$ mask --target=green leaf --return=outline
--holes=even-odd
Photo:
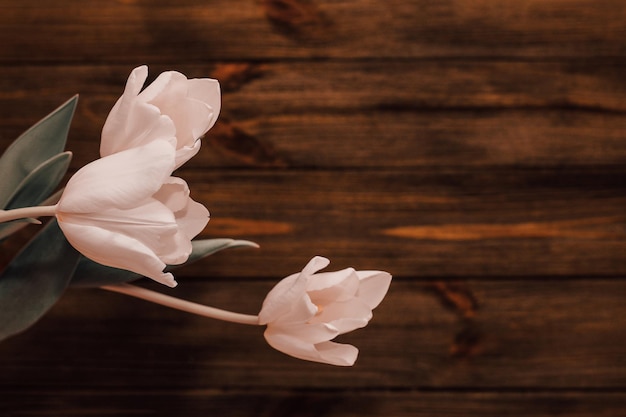
[[[51,308],[64,292],[73,274],[80,255],[66,240],[56,222],[52,220],[29,242],[7,267],[0,277],[0,341],[25,330],[33,324]]]
[[[81,257],[70,286],[79,287],[95,287],[132,281],[141,278],[141,275],[126,270],[105,266],[97,263],[85,257]],[[169,266],[166,270],[172,270],[190,264],[215,253],[225,249],[241,247],[259,247],[256,243],[250,241],[222,238],[220,239],[209,239],[192,241],[193,248],[192,253],[185,263],[178,265]]]
[[[59,154],[64,150],[70,125],[78,98],[76,95],[25,132],[9,146],[0,159],[0,207],[4,208],[16,189],[31,172],[49,159]]]
[[[63,152],[49,159],[41,164],[36,168],[23,180],[9,199],[5,209],[11,209],[38,205],[52,193],[60,183],[68,169],[72,156],[72,152]]]
[[[258,244],[245,240],[236,240],[228,238],[217,238],[213,239],[194,240],[192,243],[193,248],[191,254],[186,262],[180,265],[175,265],[167,269],[175,269],[190,264],[222,250],[231,248],[250,247],[259,248]]]

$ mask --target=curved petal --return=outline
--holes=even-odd
[[[352,366],[356,360],[358,355],[358,349],[351,345],[343,344],[327,341],[314,345],[282,333],[273,333],[268,330],[263,335],[270,346],[279,351],[296,358],[316,362],[340,366]]]
[[[175,213],[177,222],[180,230],[190,240],[202,232],[208,223],[210,218],[210,214],[207,208],[203,205],[189,198],[185,209]]]
[[[264,336],[268,344],[275,349],[281,352],[299,359],[314,361],[319,361],[320,357],[313,344],[305,342],[299,339],[292,337],[288,334],[271,332],[269,326],[264,333]]]
[[[172,102],[180,101],[182,99],[187,96],[187,77],[183,74],[177,71],[164,71],[138,95],[142,101],[149,102],[162,109],[161,105],[172,105]]]
[[[201,145],[201,140],[199,139],[194,141],[192,145],[188,146],[183,145],[176,150],[175,169],[179,168],[199,152]]]
[[[212,110],[211,119],[204,133],[214,125],[218,117],[221,110],[221,95],[220,86],[218,80],[205,78],[199,79],[188,79],[188,96],[192,98],[207,104]]]
[[[357,271],[360,282],[358,294],[358,298],[367,304],[372,309],[378,306],[383,299],[389,289],[392,278],[391,274],[383,271]]]
[[[188,203],[190,191],[186,182],[180,178],[171,176],[165,180],[159,190],[153,194],[153,198],[154,198],[161,202],[174,212],[175,212],[185,209]]]
[[[309,276],[314,274],[320,270],[326,267],[330,264],[330,260],[326,258],[320,256],[316,256],[311,259],[303,269],[300,275]]]
[[[302,277],[301,274],[292,274],[277,283],[267,295],[264,300],[259,315],[259,323],[263,325],[276,320],[282,316],[288,314],[294,304],[306,295],[306,277]],[[311,316],[313,316],[318,309],[312,305],[313,309]]]
[[[180,178],[174,177],[169,177],[160,189],[152,197],[164,204],[170,210],[174,213],[175,219],[178,227],[177,238],[181,245],[187,246],[191,245],[190,241],[204,229],[209,220],[209,212],[203,205],[192,200],[189,196],[189,189],[186,182]],[[181,262],[172,260],[166,262],[173,264],[177,264]],[[182,262],[187,259],[185,257]]]
[[[128,236],[94,226],[72,224],[59,219],[59,225],[70,244],[85,256],[103,265],[124,269],[143,275],[173,288],[177,285],[172,273],[164,273],[165,263],[158,258],[151,249],[139,241]],[[106,251],[102,248],[106,246]]]
[[[359,288],[359,279],[353,268],[348,268],[343,270],[332,272],[318,273],[314,275],[308,280],[307,291],[315,304],[322,305],[349,300],[355,296]]]
[[[333,303],[325,306],[311,321],[311,323],[324,322],[329,324],[338,329],[340,335],[366,326],[372,317],[372,311],[365,303],[356,298],[346,302]]]
[[[274,325],[270,323],[267,330],[268,334],[285,334],[307,343],[315,344],[331,340],[340,334],[337,328],[326,323],[306,324],[301,323],[286,325]]]
[[[139,202],[149,197],[158,191],[165,179],[171,174],[174,164],[174,149],[168,141],[159,140],[140,147],[127,150],[99,159],[85,166],[70,178],[58,204],[58,209],[63,212],[72,213],[83,213],[100,212],[109,208],[128,208],[137,206]]]
[[[314,345],[319,354],[321,359],[323,362],[339,366],[352,366],[355,362],[358,356],[358,349],[354,346],[347,344],[342,344],[330,341]]]
[[[175,131],[174,124],[167,116],[163,116],[158,108],[136,98],[149,74],[146,66],[141,66],[134,69],[129,76],[124,92],[110,111],[102,130],[100,150],[100,155],[104,157],[134,147],[139,146],[157,138],[175,137]]]

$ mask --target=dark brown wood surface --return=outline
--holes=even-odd
[[[626,7],[618,0],[425,1],[238,0],[0,1],[0,145],[3,149],[24,130],[76,93],[81,95],[67,146],[74,154],[72,171],[98,157],[99,132],[132,67],[148,63],[152,80],[160,71],[176,69],[191,77],[214,77],[221,81],[223,97],[221,119],[204,140],[201,152],[178,173],[189,182],[194,198],[207,205],[213,217],[201,236],[255,240],[262,248],[229,250],[178,271],[180,286],[173,291],[145,282],[145,286],[203,303],[255,315],[267,291],[283,277],[299,270],[314,254],[328,256],[332,268],[383,269],[395,275],[390,291],[368,327],[340,338],[361,348],[355,367],[341,368],[298,361],[273,350],[263,340],[262,329],[197,317],[97,289],[70,289],[46,317],[27,331],[0,344],[0,416],[143,415],[184,416],[625,416],[626,402]],[[4,242],[2,258],[5,262],[18,245]]]

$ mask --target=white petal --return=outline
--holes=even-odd
[[[277,350],[293,357],[300,359],[314,361],[319,361],[320,356],[313,344],[305,342],[299,339],[283,333],[272,332],[269,327],[264,333],[264,336],[268,344]]]
[[[315,347],[319,353],[321,360],[319,361],[339,366],[352,366],[356,361],[358,354],[358,349],[354,346],[346,344],[342,344],[328,341],[330,342],[325,342],[315,345]]]
[[[151,140],[159,137],[174,136],[175,132],[173,122],[166,117],[161,115],[160,109],[136,99],[148,75],[148,71],[146,65],[133,69],[129,77],[123,94],[114,105],[107,118],[103,127],[100,149],[101,156],[105,156],[146,143]]]
[[[311,320],[311,323],[325,322],[333,326],[338,329],[340,335],[366,326],[369,321],[372,317],[372,311],[365,303],[356,298],[346,302],[339,302],[324,306],[320,313]]]
[[[301,274],[294,274],[285,278],[275,285],[263,301],[262,307],[259,313],[259,324],[266,324],[274,321],[288,314],[296,303],[301,302],[306,295],[306,283],[307,279]],[[312,317],[316,313],[317,309],[312,303],[309,307],[311,308],[310,315]]]
[[[175,213],[177,222],[180,230],[190,240],[202,232],[208,223],[210,216],[208,209],[203,205],[189,198],[187,206],[184,210]]]
[[[320,305],[326,305],[335,302],[349,300],[355,296],[359,288],[359,279],[354,269],[349,268],[342,270],[333,272],[319,273],[315,274],[308,280],[307,291],[314,303]]]
[[[316,256],[311,259],[303,269],[301,274],[306,276],[310,276],[322,269],[326,267],[330,264],[330,260],[326,258],[320,256]]]
[[[161,109],[161,105],[170,105],[175,106],[172,102],[180,101],[182,99],[187,96],[187,77],[179,72],[175,71],[167,71],[162,73],[140,93],[140,97],[143,101],[152,103]]]
[[[59,202],[59,210],[63,212],[78,213],[100,212],[109,208],[128,208],[133,207],[159,190],[164,180],[171,174],[174,164],[174,149],[168,141],[159,140],[140,147],[131,149],[102,158],[85,166],[70,178]]]
[[[211,119],[205,131],[210,129],[215,123],[221,110],[221,95],[219,82],[214,79],[202,78],[204,79],[192,79],[188,80],[188,96],[202,102],[207,104],[212,110]]]
[[[182,141],[178,143],[179,147],[176,151],[176,156],[175,169],[177,169],[189,160],[199,152],[201,145],[201,140],[197,139],[189,146],[183,145],[181,146]]]
[[[145,245],[139,241],[130,237],[94,226],[80,225],[65,222],[59,219],[59,225],[70,244],[85,256],[101,264],[117,268],[125,269],[153,279],[170,287],[175,287],[176,283],[171,273],[164,273],[165,264]]]
[[[275,325],[271,322],[268,326],[268,330],[269,334],[285,334],[303,341],[307,343],[315,344],[331,340],[340,334],[337,328],[326,323],[309,324],[301,323],[286,325]]]
[[[360,284],[358,294],[358,298],[367,304],[372,309],[378,306],[383,299],[387,292],[391,283],[392,277],[389,273],[382,271],[357,271],[360,280]]]
[[[153,197],[167,206],[171,210],[174,212],[185,209],[188,203],[190,191],[186,182],[180,178],[171,176],[165,180],[160,188],[153,196]]]

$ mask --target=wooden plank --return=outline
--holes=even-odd
[[[414,169],[410,170],[262,171],[183,171],[179,174],[189,182],[193,198],[204,203],[213,216],[201,237],[228,237],[258,241],[262,249],[232,250],[186,268],[180,274],[192,276],[249,277],[285,276],[299,270],[314,255],[323,255],[332,259],[338,268],[354,266],[364,269],[385,269],[397,276],[443,277],[448,276],[613,276],[626,274],[626,194],[623,170],[497,170],[473,171],[459,170],[434,172]],[[17,245],[10,240],[4,243],[1,258],[5,261]],[[33,225],[27,231],[32,232],[41,227]]]
[[[503,3],[497,0],[463,1],[391,1],[353,0],[339,2],[328,0],[310,2],[302,0],[212,1],[189,0],[176,2],[144,0],[129,2],[82,1],[79,8],[70,0],[42,3],[35,0],[0,3],[0,38],[6,40],[0,47],[0,59],[5,62],[196,62],[220,59],[257,59],[306,57],[359,58],[468,56],[527,57],[569,56],[574,57],[623,56],[626,50],[623,34],[623,23],[626,17],[622,3],[617,0],[567,0],[555,1],[529,0]]]
[[[221,390],[241,389],[254,390],[367,389],[371,390],[456,389],[460,388],[509,390],[532,389],[586,390],[623,389],[626,383],[626,364],[623,353],[626,324],[623,299],[626,294],[626,280],[581,279],[569,281],[480,280],[411,282],[407,280],[394,280],[386,300],[376,309],[370,326],[340,337],[340,341],[357,345],[361,353],[354,368],[344,368],[306,362],[288,357],[268,347],[262,337],[262,328],[221,322],[196,316],[100,290],[70,290],[45,318],[27,332],[0,343],[0,387],[4,390],[27,390],[33,392],[49,390],[154,390],[158,389]],[[149,287],[184,298],[239,312],[256,314],[267,291],[277,280],[198,281],[185,279],[174,291],[155,284]]]
[[[211,76],[221,80],[224,90],[222,113],[217,125],[206,137],[204,150],[187,164],[193,167],[426,167],[511,165],[515,166],[620,165],[626,163],[626,117],[626,84],[620,64],[562,62],[558,63],[446,62],[377,62],[237,64],[186,66],[177,68],[192,77]],[[24,130],[74,94],[80,93],[81,97],[70,135],[69,147],[74,153],[74,166],[78,167],[98,157],[98,140],[106,115],[122,91],[130,66],[105,67],[83,66],[46,67],[18,66],[0,69],[0,145],[4,148]],[[154,66],[152,77],[167,67]]]
[[[451,417],[466,416],[497,417],[504,415],[515,417],[537,416],[546,417],[562,414],[574,417],[587,416],[614,417],[622,414],[626,404],[624,393],[491,393],[383,392],[372,391],[362,392],[287,392],[265,391],[252,393],[246,392],[226,392],[198,390],[181,391],[171,390],[142,392],[101,390],[93,391],[78,391],[6,392],[0,410],[11,415],[29,416],[56,415],[135,415],[168,416],[179,415],[182,409],[188,417],[213,415],[226,417],[271,416],[377,417],[384,416],[408,417],[431,416]]]
[[[353,171],[245,172],[181,173],[190,183],[193,197],[205,203],[213,215],[203,237],[231,237],[255,240],[261,244],[261,250],[232,251],[215,256],[210,262],[189,266],[184,273],[194,276],[267,276],[268,270],[283,277],[300,269],[312,255],[324,255],[336,261],[339,267],[356,266],[365,269],[386,269],[399,276],[547,276],[621,275],[626,273],[626,228],[626,197],[623,171],[493,171],[477,172],[457,171],[434,173],[413,170],[372,171]]]

